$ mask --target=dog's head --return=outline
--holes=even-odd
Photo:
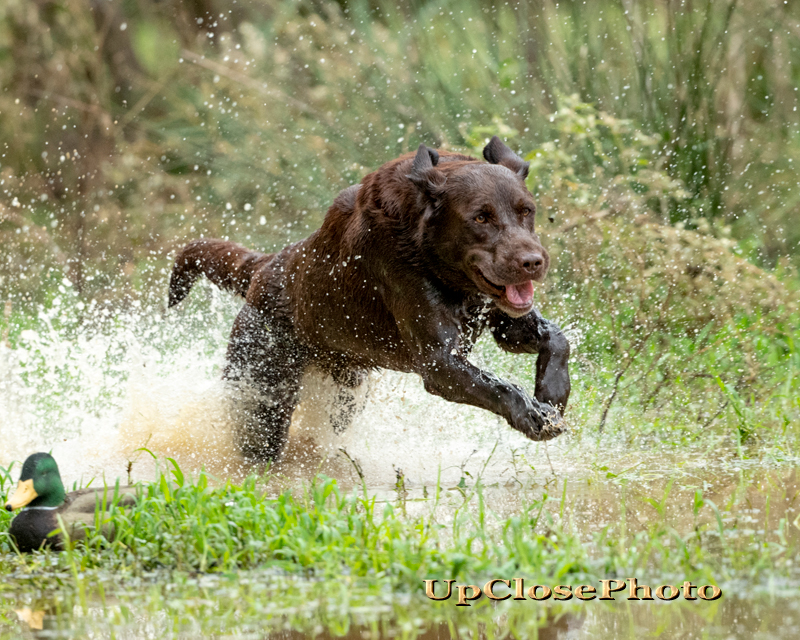
[[[482,151],[488,163],[469,161],[440,161],[436,152],[421,145],[414,160],[409,178],[417,187],[425,203],[425,212],[421,217],[419,231],[424,249],[442,278],[449,285],[471,292],[476,290],[490,297],[501,310],[511,317],[520,317],[530,312],[533,306],[534,283],[542,282],[549,267],[549,256],[534,230],[535,203],[525,184],[529,163],[525,162],[495,136]]]

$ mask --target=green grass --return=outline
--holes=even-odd
[[[416,509],[426,515],[405,514],[405,504],[379,501],[365,490],[341,492],[336,480],[321,476],[297,489],[269,497],[270,477],[250,476],[239,486],[228,481],[213,484],[203,472],[191,482],[172,459],[164,461],[171,470],[154,482],[139,484],[140,499],[136,507],[113,510],[110,516],[117,534],[112,542],[96,534],[67,553],[17,556],[6,534],[2,535],[1,573],[6,575],[29,571],[42,577],[70,569],[77,587],[83,572],[105,569],[121,576],[143,575],[153,571],[227,573],[233,571],[259,569],[316,580],[343,578],[368,585],[410,592],[418,591],[423,579],[443,576],[474,581],[486,577],[515,574],[546,582],[596,580],[603,577],[632,575],[660,579],[666,575],[717,583],[746,576],[756,581],[779,575],[797,578],[792,562],[797,541],[785,519],[745,538],[729,522],[736,518],[740,499],[734,491],[728,505],[716,504],[699,491],[671,496],[675,477],[654,496],[636,490],[635,478],[628,485],[622,474],[598,468],[597,478],[577,482],[605,482],[622,489],[622,521],[586,530],[570,522],[566,479],[558,483],[553,496],[545,489],[521,488],[519,508],[508,518],[489,509],[480,478],[460,483],[456,494],[438,485]],[[653,509],[645,528],[638,531],[625,522],[626,492]],[[672,508],[691,515],[677,522],[666,513]],[[9,471],[0,476],[3,493],[11,486]],[[438,521],[446,500],[452,521]],[[0,526],[5,529],[12,516],[4,512]],[[740,483],[743,492],[750,484],[744,479]]]
[[[0,637],[13,637],[19,628],[14,612],[25,607],[46,612],[52,626],[69,638],[90,632],[119,633],[145,621],[166,638],[186,633],[206,634],[288,629],[310,633],[400,629],[409,639],[432,627],[470,633],[489,625],[501,611],[506,623],[494,633],[531,636],[540,627],[583,616],[586,605],[503,602],[498,609],[481,599],[464,615],[452,600],[435,604],[423,597],[423,579],[456,579],[458,584],[482,584],[490,578],[524,578],[527,585],[598,584],[599,579],[636,577],[640,584],[718,584],[724,589],[723,602],[691,606],[693,614],[717,625],[730,625],[730,607],[742,613],[741,594],[748,594],[747,610],[761,610],[765,622],[775,614],[774,597],[790,597],[800,586],[800,574],[794,562],[798,552],[796,485],[790,468],[763,463],[754,468],[717,448],[705,452],[684,447],[672,477],[654,476],[651,467],[666,464],[656,456],[633,464],[599,449],[591,471],[552,479],[515,467],[515,486],[484,486],[480,477],[466,474],[455,487],[437,485],[422,495],[398,490],[396,498],[379,500],[365,487],[343,492],[336,480],[322,476],[275,494],[276,477],[252,475],[239,485],[202,474],[190,480],[171,459],[161,460],[164,471],[155,481],[139,483],[139,504],[110,513],[117,534],[112,542],[96,534],[62,552],[15,553],[5,532],[12,514],[0,513]],[[643,620],[619,603],[589,605],[612,629],[623,620],[641,626],[685,624],[688,602],[659,607]],[[0,470],[0,495],[10,491],[17,469]],[[692,462],[688,450],[699,460],[712,455],[713,464]]]

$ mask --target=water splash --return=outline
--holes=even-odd
[[[0,347],[0,464],[7,465],[38,450],[52,450],[68,483],[103,477],[108,481],[153,478],[154,461],[142,448],[175,459],[187,473],[204,470],[220,478],[239,478],[250,469],[244,466],[234,444],[236,421],[228,387],[221,379],[227,335],[240,302],[208,286],[199,287],[186,307],[163,315],[140,304],[115,314],[97,309],[82,310],[83,322],[70,324],[66,304],[40,313],[37,328],[23,331],[14,347]],[[314,370],[306,376],[283,459],[273,470],[290,478],[307,478],[320,471],[349,482],[357,479],[354,460],[371,486],[391,486],[400,472],[409,487],[457,482],[466,474],[502,482],[511,478],[514,459],[547,466],[541,445],[528,441],[493,414],[464,405],[454,404],[428,394],[417,376],[388,372],[373,373],[357,392],[362,409],[344,434],[335,434],[329,422],[336,388],[331,379]],[[558,456],[559,445],[549,444],[550,456]]]

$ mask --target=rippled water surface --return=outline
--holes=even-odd
[[[191,581],[175,590],[181,595],[170,595],[169,587],[155,580],[152,586],[132,586],[115,594],[96,595],[84,604],[65,599],[32,596],[0,598],[3,619],[0,638],[191,638],[195,637],[288,638],[490,638],[535,637],[546,639],[603,638],[796,638],[800,622],[800,604],[797,598],[763,594],[749,594],[746,584],[731,590],[715,603],[689,602],[657,603],[617,601],[559,605],[524,602],[481,604],[465,609],[450,603],[431,603],[415,597],[388,594],[364,596],[333,591],[320,598],[313,584],[297,585],[273,591],[277,578],[244,574],[237,579]]]

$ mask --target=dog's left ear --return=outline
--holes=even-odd
[[[436,168],[439,160],[439,155],[436,150],[428,148],[423,144],[421,144],[414,159],[411,173],[406,176],[421,190],[431,196],[436,196],[444,185],[446,181],[446,176]]]
[[[483,150],[484,157],[489,163],[502,165],[510,169],[522,177],[523,180],[527,178],[530,164],[522,159],[500,140],[498,136],[493,136],[490,141]]]

